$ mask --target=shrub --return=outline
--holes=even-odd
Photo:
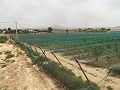
[[[112,71],[113,73],[118,74],[120,75],[120,66],[114,66],[116,67],[112,67]]]
[[[8,53],[6,57],[6,59],[8,59],[14,57],[14,55],[10,53]]]
[[[5,51],[5,54],[11,54],[11,51]]]
[[[3,68],[7,66],[8,65],[4,64],[0,67]]]
[[[89,86],[88,82],[86,81],[87,86],[87,90],[100,90],[100,86],[99,88],[98,85],[95,83],[91,82],[91,83],[93,87]]]
[[[110,86],[108,86],[107,88],[108,90],[112,90],[114,89]]]
[[[50,61],[48,62],[50,63],[43,65],[43,69],[45,69],[46,73],[49,74],[50,74],[55,78],[67,88],[70,90],[79,90],[85,88],[85,82],[81,79],[83,78],[77,77],[69,70],[65,70],[61,67],[58,66],[60,65],[54,62]]]
[[[4,43],[8,40],[7,36],[0,36],[0,43]]]
[[[16,60],[12,60],[11,63],[14,63],[15,61]]]
[[[11,60],[6,60],[6,63],[9,63],[10,61]]]

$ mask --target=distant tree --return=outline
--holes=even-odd
[[[52,32],[52,28],[50,27],[48,27],[48,31],[49,33]]]
[[[110,27],[109,29],[108,27],[107,31],[111,31]]]
[[[14,33],[12,29],[9,27],[8,30],[8,34],[13,34]]]
[[[5,27],[2,31],[6,34],[8,34],[8,31]]]
[[[83,29],[79,28],[79,32],[82,32],[82,30]]]
[[[4,27],[3,31],[7,31],[6,27],[5,29]]]
[[[66,33],[68,34],[68,29],[66,29]]]
[[[29,30],[27,29],[24,30],[20,33],[26,34],[30,34]]]
[[[104,28],[99,29],[102,31],[106,31],[106,29]]]
[[[9,26],[8,31],[11,31],[11,28]]]
[[[23,30],[19,29],[17,31],[18,34],[21,34],[21,31]],[[16,30],[13,32],[16,33]]]

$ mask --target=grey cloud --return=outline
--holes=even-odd
[[[110,0],[112,1],[108,1],[107,5],[108,4],[109,7],[110,5],[111,9],[120,9],[120,0]]]
[[[21,25],[20,27],[35,27],[50,26],[57,25],[71,27],[80,27],[89,26],[93,27],[100,26],[116,26],[120,24],[120,21],[118,21],[120,18],[119,13],[120,15],[120,1],[118,0],[0,0],[0,22],[5,21],[13,21],[17,20]],[[5,25],[0,25],[0,27],[3,26],[8,26],[4,24]]]

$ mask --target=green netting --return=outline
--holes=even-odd
[[[80,55],[82,56],[79,58],[89,60],[91,58],[95,58],[93,59],[99,58],[105,56],[111,56],[111,54],[118,57],[116,58],[119,58],[120,56],[120,33],[99,33],[97,34],[48,34],[32,35],[19,35],[19,40],[21,41],[25,41],[29,43],[31,43],[38,47],[42,47],[42,48],[50,50],[57,53],[60,53],[65,56],[69,56],[75,58],[73,57],[78,57]],[[14,39],[16,37],[14,36],[10,37]]]

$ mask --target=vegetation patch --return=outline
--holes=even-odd
[[[11,63],[14,63],[15,61],[16,60],[12,60]]]
[[[7,36],[0,36],[0,43],[4,43],[7,42],[8,39]]]
[[[120,76],[120,66],[116,66],[112,68],[112,72],[116,74],[119,74]]]
[[[6,51],[5,54],[7,54],[6,56],[6,60],[7,59],[14,57],[14,56],[11,51]]]
[[[6,63],[9,63],[10,61],[11,60],[6,60]]]
[[[2,52],[0,52],[0,55],[2,55]]]
[[[9,51],[5,51],[5,54],[11,54],[13,52]]]
[[[59,67],[60,66],[56,63],[54,62],[50,62],[49,60],[49,63],[44,65],[43,64],[43,69],[45,69],[46,73],[49,74],[50,74],[61,83],[62,83],[64,87],[65,85],[67,89],[68,88],[70,90],[77,90],[85,88],[85,83],[82,79],[81,77],[77,77],[69,70],[64,70],[63,68]]]
[[[107,88],[108,90],[112,90],[114,89],[110,86],[108,86]]]
[[[8,65],[5,64],[1,65],[1,68],[3,68],[7,66]]]

